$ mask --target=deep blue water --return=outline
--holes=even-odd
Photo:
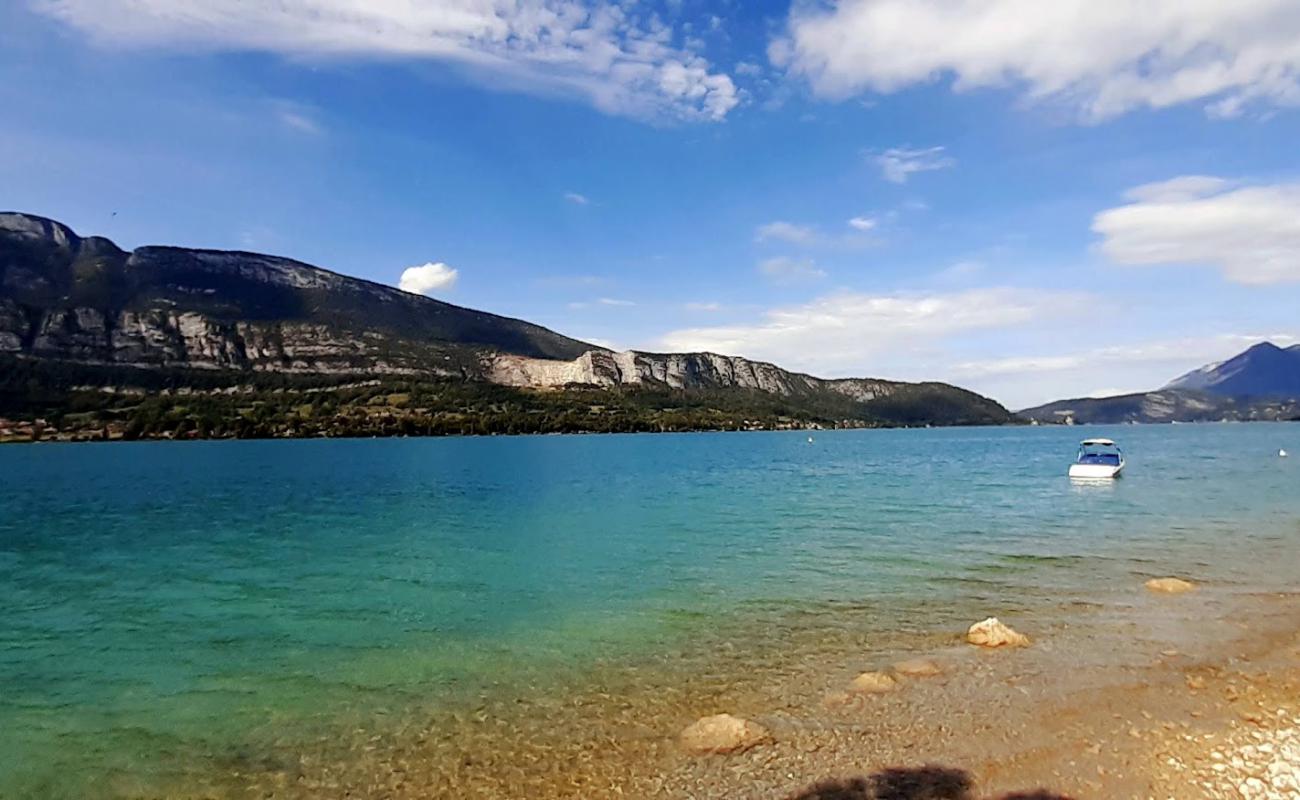
[[[45,445],[0,447],[0,779],[0,797],[74,795],[120,784],[250,742],[326,733],[372,712],[480,687],[483,678],[578,673],[594,659],[636,659],[760,608],[798,608],[848,600],[877,610],[883,628],[917,608],[978,602],[992,594],[1026,607],[1060,597],[1101,595],[1135,575],[1185,573],[1206,581],[1283,588],[1300,573],[1300,458],[1279,459],[1279,447],[1300,455],[1300,424],[897,430],[785,433]],[[1122,481],[1073,485],[1064,475],[1081,435],[1113,435],[1130,461]]]

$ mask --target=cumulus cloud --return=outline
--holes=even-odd
[[[254,51],[315,58],[361,58],[397,61],[437,61],[460,66],[488,84],[503,88],[582,97],[604,112],[642,117],[671,117],[695,120],[722,120],[740,99],[731,77],[713,69],[695,47],[674,45],[675,31],[650,11],[606,0],[440,0],[436,2],[370,2],[366,0],[278,0],[274,3],[237,0],[33,0],[33,7],[82,31],[100,43],[128,47],[157,47],[180,51]]]
[[[848,226],[856,230],[864,232],[870,231],[874,229],[878,226],[878,221],[874,218],[862,216],[856,216],[847,221]]]
[[[794,3],[785,33],[768,48],[772,62],[809,81],[818,94],[840,98],[866,91],[886,93],[947,77],[956,90],[1005,85],[1021,89],[1030,100],[1055,100],[1076,108],[1085,119],[1105,119],[1139,107],[1161,108],[1192,101],[1205,102],[1207,112],[1219,117],[1238,115],[1252,104],[1290,106],[1300,104],[1300,7],[1287,0],[1237,0],[1230,2],[1175,0],[846,0],[834,4]]]
[[[901,184],[906,182],[912,174],[949,168],[956,164],[956,160],[945,155],[945,148],[940,146],[917,149],[903,147],[886,149],[882,152],[870,154],[870,158],[880,169],[883,177],[890,182]]]
[[[1020,289],[992,288],[949,293],[877,295],[843,291],[830,294],[806,304],[768,310],[760,318],[746,324],[688,328],[667,333],[660,345],[674,351],[708,351],[745,356],[829,375],[868,374],[875,357],[910,350],[946,336],[1015,326],[1055,314],[1079,301],[1077,295]]]
[[[1137,187],[1126,194],[1131,203],[1100,212],[1093,220],[1092,229],[1102,237],[1101,251],[1115,263],[1130,265],[1194,264],[1216,266],[1229,281],[1246,284],[1269,284],[1300,281],[1300,183],[1243,185],[1208,176],[1183,176],[1171,180]]]
[[[799,259],[784,257],[777,257],[762,261],[759,265],[759,271],[774,282],[781,284],[790,284],[815,281],[825,277],[826,273],[816,266],[812,259]]]
[[[411,267],[404,270],[399,280],[399,288],[404,291],[416,294],[428,295],[453,288],[458,278],[458,271],[441,262],[429,262],[423,265]]]

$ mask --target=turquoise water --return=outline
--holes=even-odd
[[[0,765],[0,797],[112,795],[234,764],[271,744],[286,746],[496,684],[573,679],[598,660],[631,663],[746,619],[851,603],[884,629],[929,609],[937,626],[965,608],[1013,609],[1104,597],[1144,575],[1182,573],[1228,585],[1290,589],[1300,573],[1300,458],[1280,459],[1279,447],[1300,454],[1300,423],[1102,428],[1032,428],[860,431],[768,433],[442,439],[159,443],[15,446],[0,448]],[[1108,484],[1073,484],[1063,474],[1084,434],[1115,436],[1129,455],[1126,477]]]

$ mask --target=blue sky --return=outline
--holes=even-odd
[[[0,206],[50,216],[128,247],[160,243],[267,251],[391,285],[405,285],[451,302],[533,320],[568,334],[620,348],[726,351],[820,374],[951,380],[1018,407],[1064,396],[1152,388],[1203,362],[1225,357],[1262,338],[1294,344],[1300,288],[1300,6],[1278,0],[1202,4],[1156,0],[1142,12],[1129,3],[932,0],[847,0],[838,4],[709,2],[607,3],[572,0],[456,0],[379,4],[353,0],[20,0],[0,7]]]

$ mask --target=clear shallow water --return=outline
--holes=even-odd
[[[576,680],[598,659],[633,663],[729,625],[849,604],[880,626],[942,624],[968,608],[1025,609],[1130,592],[1134,576],[1175,573],[1251,588],[1290,588],[1300,572],[1300,459],[1278,459],[1279,447],[1300,453],[1300,424],[1099,428],[1029,428],[821,432],[810,445],[804,433],[19,446],[0,448],[0,765],[0,797],[110,795],[255,758],[261,748],[328,736],[414,705],[433,705],[498,685]],[[1126,477],[1112,484],[1073,484],[1063,475],[1079,437],[1115,435],[1130,458]]]

